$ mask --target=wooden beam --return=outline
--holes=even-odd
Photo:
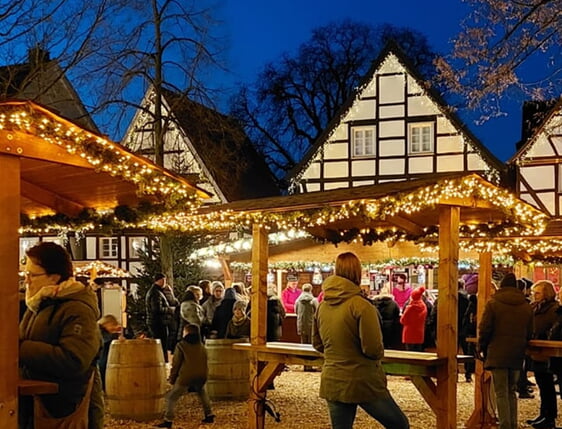
[[[438,201],[440,205],[446,205],[460,207],[474,208],[493,209],[499,209],[498,205],[485,200],[473,198],[464,198],[448,197],[446,198],[442,198]]]
[[[38,136],[12,131],[0,130],[0,153],[26,158],[30,158],[88,169],[93,170],[95,167],[79,154],[71,154],[62,146],[46,141]]]
[[[436,387],[431,378],[418,376],[413,375],[411,378],[412,382],[436,415],[441,411],[437,408],[439,404],[438,399],[436,395]]]
[[[229,258],[223,256],[218,258],[223,272],[224,279],[224,283],[226,287],[231,287],[233,278],[229,262]]]
[[[85,208],[82,204],[71,200],[56,193],[43,188],[28,181],[21,179],[21,196],[22,196],[42,205],[50,208],[59,213],[61,213],[71,217],[76,216]]]
[[[2,216],[0,216],[0,273],[4,284],[0,291],[0,313],[2,317],[2,323],[0,323],[0,372],[2,376],[0,382],[0,427],[4,429],[16,429],[18,425],[18,357],[19,353],[18,328],[18,310],[19,306],[18,283],[19,236],[18,231],[20,219],[20,159],[12,156],[0,155],[0,207],[2,207]]]
[[[415,235],[419,235],[423,234],[423,227],[408,219],[403,216],[395,215],[396,216],[389,217],[384,220],[411,234]]]
[[[491,375],[484,370],[482,361],[476,359],[475,378],[475,383],[474,410],[466,425],[466,429],[482,429],[490,427],[490,423],[495,421],[495,415],[490,411],[491,379]],[[478,324],[482,317],[485,306],[492,293],[492,252],[481,252],[479,256],[478,289],[478,295],[476,320]],[[478,337],[478,330],[476,334]]]
[[[252,345],[261,345],[266,343],[267,325],[267,279],[268,257],[268,235],[266,230],[261,226],[254,223],[253,229],[251,306],[252,315],[251,318],[251,324],[250,341]],[[265,412],[263,408],[266,393],[260,390],[260,376],[266,365],[261,363],[258,358],[257,353],[251,353],[250,364],[250,378],[249,382],[252,387],[248,404],[248,429],[263,429],[265,424]]]
[[[268,235],[265,229],[261,226],[254,224],[253,229],[252,269],[251,294],[251,309],[252,313],[251,322],[251,343],[255,345],[260,344],[265,344],[266,340],[267,326],[266,327],[267,317],[267,280],[268,258]]]
[[[437,395],[439,402],[435,407],[437,411],[436,416],[437,429],[456,429],[457,407],[456,398],[457,362],[457,353],[458,345],[457,341],[458,287],[459,228],[460,211],[459,207],[441,206],[439,210],[439,287],[437,317],[437,353],[438,357],[447,359],[447,364],[439,367],[437,377]]]

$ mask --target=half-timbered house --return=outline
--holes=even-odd
[[[522,139],[518,145],[518,150],[508,163],[515,170],[515,177],[516,191],[520,198],[555,218],[562,218],[562,99],[542,102],[529,102],[524,104],[523,111],[523,118]]]
[[[380,55],[355,91],[351,95],[301,162],[290,174],[291,192],[308,192],[415,179],[424,176],[439,173],[464,172],[478,172],[493,180],[498,180],[505,168],[501,162],[467,129],[436,91],[432,89],[411,64],[407,57],[396,44],[390,43]]]
[[[258,154],[240,125],[231,118],[192,100],[184,95],[164,89],[162,121],[165,130],[163,155],[165,168],[194,179],[201,187],[214,195],[208,203],[223,203],[246,199],[279,195],[280,191],[274,180],[273,175],[263,159]],[[154,94],[150,88],[142,103],[142,108],[138,109],[123,139],[123,143],[136,153],[140,153],[150,158],[154,157],[154,132],[153,128]]]

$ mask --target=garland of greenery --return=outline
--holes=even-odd
[[[106,212],[99,212],[92,208],[86,208],[74,217],[59,213],[51,215],[40,216],[31,218],[23,213],[20,218],[21,232],[30,233],[38,233],[68,231],[68,230],[81,231],[96,229],[102,232],[110,232],[114,230],[123,230],[133,228],[138,228],[138,223],[144,222],[152,216],[159,215],[170,211],[170,203],[165,203],[155,204],[146,200],[142,200],[137,207],[124,205],[117,206],[112,211]],[[175,204],[180,207],[186,203],[181,200],[177,200]]]
[[[384,269],[389,269],[399,267],[413,266],[416,267],[423,266],[426,268],[437,268],[439,265],[439,259],[430,257],[412,257],[408,258],[388,258],[380,261],[363,263],[362,265],[363,269],[380,271]],[[314,261],[281,261],[268,264],[268,268],[272,270],[279,270],[309,272],[319,269],[324,272],[333,272],[334,264],[330,263]],[[510,267],[514,265],[514,259],[505,256],[493,257],[493,265],[496,267]],[[458,260],[458,266],[470,270],[477,270],[479,266],[478,260],[468,258]],[[235,262],[231,262],[230,266],[234,271],[241,272],[249,272],[252,268],[251,263]]]

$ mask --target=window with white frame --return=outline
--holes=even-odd
[[[371,156],[375,154],[375,131],[374,127],[355,127],[352,134],[353,138],[352,142],[353,148],[353,153],[352,151],[354,157]]]
[[[422,123],[409,123],[409,152],[414,154],[419,153],[433,152],[434,129],[434,124],[430,122],[426,122]]]
[[[99,239],[100,254],[100,258],[106,258],[104,259],[113,258],[118,258],[118,238],[114,237],[103,237]]]

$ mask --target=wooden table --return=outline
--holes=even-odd
[[[475,408],[465,427],[469,429],[493,428],[497,427],[495,415],[490,404],[491,386],[492,382],[490,373],[484,370],[482,361],[477,361],[476,367],[475,404]],[[533,359],[543,359],[551,357],[562,357],[562,341],[538,340],[529,340],[527,348],[527,354]],[[467,341],[473,343],[477,342],[477,338],[468,338]]]
[[[42,395],[45,394],[53,394],[58,392],[58,384],[53,382],[49,382],[40,380],[26,379],[19,379],[18,384],[18,394],[21,396]]]
[[[530,340],[527,347],[527,354],[531,356],[531,358],[539,360],[542,358],[553,357],[562,357],[562,341],[542,340]]]
[[[257,374],[250,374],[252,386],[250,398],[258,405],[250,407],[250,419],[257,422],[256,427],[263,429],[265,425],[263,402],[266,395],[267,387],[283,369],[285,365],[302,365],[319,366],[323,364],[323,355],[313,349],[312,345],[305,344],[278,342],[271,342],[261,345],[253,345],[249,343],[233,343],[233,349],[250,351],[250,359],[257,359],[259,370]],[[437,394],[437,384],[435,380],[439,368],[447,364],[447,359],[438,357],[436,353],[416,352],[396,350],[385,350],[384,357],[382,363],[386,374],[409,376],[413,383],[435,414],[447,412],[441,405]],[[474,358],[470,356],[461,355],[457,357],[458,362],[465,362]]]

